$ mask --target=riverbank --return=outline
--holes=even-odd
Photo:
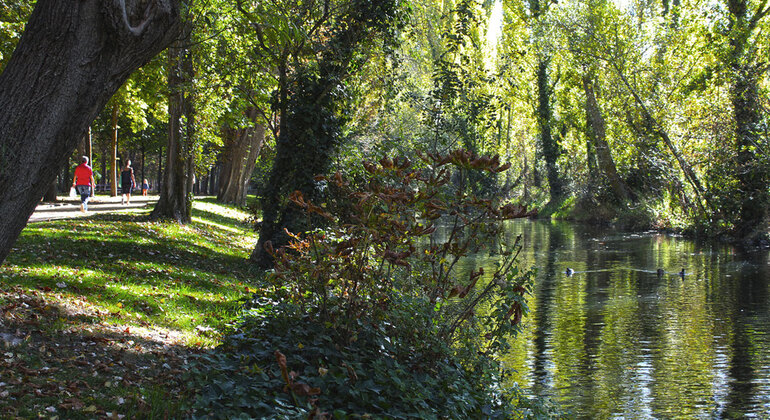
[[[630,231],[643,232],[654,231],[664,234],[676,234],[695,240],[704,240],[733,245],[744,250],[761,250],[770,249],[770,231],[758,230],[748,235],[742,235],[727,227],[703,223],[698,224],[670,208],[662,208],[658,205],[648,202],[635,203],[634,205],[622,206],[606,202],[599,202],[589,197],[568,196],[558,201],[548,201],[539,212],[538,218],[545,220],[551,219],[577,223],[600,227],[608,227],[621,231]]]
[[[9,403],[0,407],[1,418],[166,418],[178,416],[191,393],[183,379],[191,356],[219,344],[224,326],[239,314],[242,299],[255,291],[249,282],[253,277],[246,260],[257,238],[242,222],[249,214],[234,208],[216,204],[212,199],[195,199],[192,223],[186,226],[148,221],[149,208],[132,199],[137,207],[116,215],[94,211],[76,219],[44,221],[28,224],[0,271],[0,346],[4,347],[0,363],[0,399]]]

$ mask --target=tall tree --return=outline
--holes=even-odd
[[[606,0],[589,0],[574,6],[561,14],[558,24],[565,46],[570,52],[572,62],[570,64],[581,72],[580,81],[584,97],[585,126],[587,161],[589,169],[597,173],[591,173],[592,181],[608,184],[616,202],[620,204],[626,203],[632,198],[629,189],[618,173],[607,136],[607,124],[597,96],[601,82],[599,68],[595,54],[597,33],[602,25],[602,9],[608,6]]]
[[[238,128],[230,126],[225,126],[222,131],[222,137],[224,144],[222,155],[222,169],[217,198],[221,202],[241,205],[245,204],[249,181],[254,170],[261,148],[265,141],[266,127],[258,122],[258,111],[253,105],[245,109],[245,116],[249,122],[247,126]]]
[[[151,215],[151,219],[171,219],[183,224],[191,221],[192,201],[195,161],[194,145],[195,132],[193,95],[191,84],[193,73],[192,56],[189,48],[184,41],[178,41],[168,49],[168,85],[169,89],[168,110],[169,117],[168,132],[168,139],[164,177],[160,190],[160,197]]]
[[[558,162],[561,151],[557,136],[553,131],[554,126],[553,101],[553,80],[550,73],[550,65],[552,58],[552,41],[549,36],[551,25],[546,16],[549,10],[550,2],[538,0],[528,0],[530,24],[532,28],[532,46],[537,49],[536,78],[536,117],[539,130],[540,143],[546,167],[547,180],[552,201],[557,202],[565,195],[564,181],[558,167]]]
[[[123,83],[130,74],[164,48],[183,31],[181,0],[170,0],[161,2],[77,0],[38,0],[15,52],[0,76],[0,138],[4,139],[0,152],[0,234],[0,262],[4,260],[44,191],[65,163],[90,124],[112,95]]]
[[[592,147],[596,154],[596,159],[598,164],[598,168],[609,183],[616,198],[620,203],[625,203],[629,202],[631,198],[629,190],[624,181],[620,178],[606,138],[606,123],[604,117],[597,100],[595,91],[596,79],[594,74],[589,71],[582,76],[582,83],[586,97],[585,101],[586,121],[586,134]]]
[[[315,40],[321,52],[317,61],[304,63],[301,67],[296,67],[291,86],[287,84],[282,95],[287,95],[286,112],[282,117],[277,145],[276,156],[263,199],[263,217],[259,241],[250,259],[262,267],[272,266],[272,257],[263,247],[269,240],[275,248],[288,242],[284,229],[294,232],[304,231],[308,227],[300,210],[287,201],[287,196],[297,189],[311,199],[319,193],[314,177],[327,171],[334,155],[343,140],[341,129],[345,119],[340,110],[344,104],[345,82],[352,67],[367,58],[362,47],[369,46],[373,42],[393,35],[394,26],[400,18],[399,2],[395,0],[372,2],[364,0],[354,0],[341,3],[336,15],[320,40]],[[288,96],[290,86],[292,95]]]
[[[747,0],[726,0],[729,13],[728,34],[728,52],[724,58],[731,75],[730,93],[735,123],[736,148],[737,152],[735,159],[736,177],[739,183],[738,199],[740,204],[739,220],[735,230],[743,240],[754,241],[760,236],[767,239],[767,218],[770,211],[770,195],[768,189],[770,185],[770,164],[761,152],[768,141],[762,138],[762,114],[760,102],[760,80],[767,67],[766,60],[760,60],[757,39],[760,21],[770,13],[770,7],[766,0],[762,0],[755,7]]]

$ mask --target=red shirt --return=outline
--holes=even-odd
[[[91,185],[91,179],[93,172],[91,167],[84,163],[83,163],[75,168],[76,185]]]

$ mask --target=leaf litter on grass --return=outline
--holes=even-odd
[[[0,402],[0,418],[161,418],[178,416],[183,410],[183,403],[195,391],[186,388],[183,378],[191,358],[217,343],[219,336],[215,330],[236,314],[238,300],[250,290],[243,285],[249,280],[246,258],[256,237],[244,230],[244,238],[232,238],[233,244],[224,249],[220,234],[207,224],[196,224],[193,229],[158,223],[149,223],[139,215],[126,216],[101,216],[95,220],[57,221],[30,225],[12,252],[6,265],[0,267]],[[109,284],[127,286],[123,290]]]

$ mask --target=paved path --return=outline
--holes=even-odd
[[[112,197],[104,195],[98,195],[89,199],[88,212],[80,212],[80,201],[79,197],[74,199],[67,196],[58,196],[59,202],[55,203],[40,203],[35,210],[28,222],[31,223],[43,221],[84,217],[95,213],[137,211],[152,207],[158,199],[158,195],[142,196],[132,196],[130,204],[126,205],[121,203],[121,196]]]

